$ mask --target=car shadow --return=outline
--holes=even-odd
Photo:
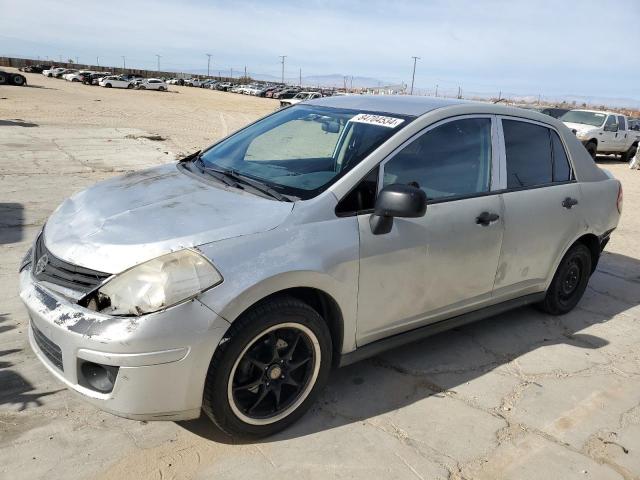
[[[4,358],[21,352],[23,349],[15,349],[0,350],[0,406],[7,405],[19,405],[18,410],[23,411],[32,406],[38,407],[42,406],[41,398],[58,392],[63,389],[45,392],[38,392],[31,382],[30,382],[17,372],[10,368],[14,366],[13,362],[5,360]],[[15,329],[16,325],[0,325],[0,333]],[[5,323],[8,318],[8,314],[4,313],[0,313],[0,323]]]
[[[24,215],[24,206],[20,203],[0,203],[0,245],[22,242],[24,235],[23,227],[25,222]]]
[[[27,122],[18,119],[15,119],[11,120],[0,120],[0,126],[16,126],[29,128],[32,127],[39,127],[39,124]]]
[[[455,395],[456,389],[497,369],[537,349],[544,349],[554,345],[567,345],[586,350],[596,350],[609,344],[608,340],[581,331],[593,325],[606,323],[616,315],[640,304],[640,260],[613,253],[605,252],[583,298],[577,307],[567,315],[557,317],[545,314],[532,307],[520,308],[392,350],[373,358],[333,371],[326,389],[308,413],[299,421],[284,431],[271,437],[249,442],[236,441],[215,428],[204,413],[198,420],[178,422],[180,426],[197,435],[216,442],[233,444],[250,443],[266,443],[300,437],[358,422],[400,409],[430,396]]]

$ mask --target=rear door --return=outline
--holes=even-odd
[[[568,161],[565,146],[557,132],[545,124],[520,119],[503,117],[501,123],[504,146],[507,187],[503,194],[505,231],[502,244],[502,250],[495,281],[494,298],[504,300],[526,294],[542,291],[553,272],[557,258],[577,236],[581,226],[580,203],[581,195]]]
[[[619,115],[617,118],[618,128],[618,132],[616,132],[617,150],[623,152],[625,152],[631,144],[632,142],[629,141],[629,132],[627,128],[626,116]]]

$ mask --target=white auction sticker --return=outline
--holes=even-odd
[[[404,122],[404,120],[399,118],[395,118],[386,116],[371,114],[362,113],[357,115],[350,119],[351,122],[363,123],[368,124],[383,126],[389,128],[395,128]]]

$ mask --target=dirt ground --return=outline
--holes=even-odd
[[[28,317],[17,295],[17,265],[49,213],[67,196],[101,179],[123,172],[163,163],[200,148],[277,108],[277,101],[173,85],[170,92],[131,91],[90,87],[27,73],[30,88],[0,87],[0,479],[93,479],[282,478],[293,474],[295,478],[476,479],[640,479],[640,208],[640,173],[608,157],[597,161],[623,182],[625,201],[623,217],[578,308],[564,317],[552,317],[527,307],[443,334],[334,372],[328,388],[313,410],[289,430],[260,442],[237,444],[215,431],[204,418],[188,422],[141,422],[122,419],[97,410],[59,384],[36,359],[26,340]]]

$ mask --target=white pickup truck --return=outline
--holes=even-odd
[[[622,161],[629,161],[635,154],[638,147],[640,132],[634,130],[630,130],[628,118],[624,115],[607,111],[585,110],[571,110],[559,118],[564,124],[573,131],[595,160],[596,154],[619,154]]]

